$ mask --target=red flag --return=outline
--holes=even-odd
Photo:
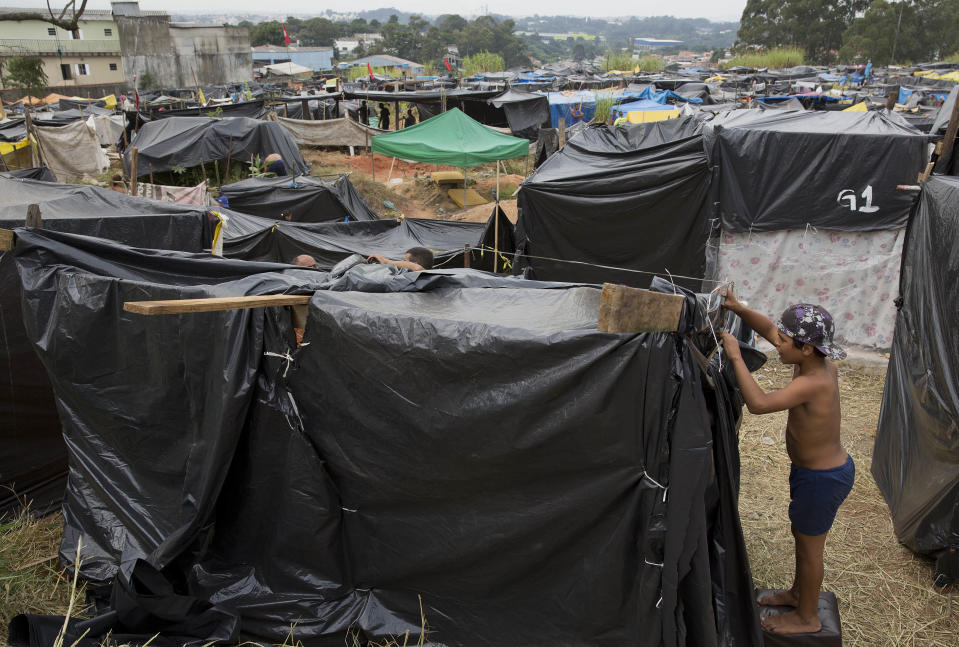
[[[282,25],[281,25],[285,42],[286,46],[290,46],[290,37],[289,37],[285,28],[285,24],[284,24]]]
[[[449,62],[448,62],[447,58],[444,57],[443,60],[446,67],[448,71],[452,71],[452,69]]]
[[[375,80],[374,75],[370,62],[367,63],[369,75],[371,81]]]

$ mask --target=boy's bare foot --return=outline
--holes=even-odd
[[[795,634],[814,633],[819,632],[822,628],[821,622],[816,618],[809,620],[805,620],[795,611],[791,611],[784,614],[763,618],[761,622],[763,628],[771,633],[780,634]]]
[[[758,599],[758,604],[764,606],[783,606],[798,607],[798,595],[791,589],[785,591],[767,594]]]

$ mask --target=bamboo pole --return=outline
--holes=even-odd
[[[221,184],[225,184],[229,183],[230,171],[230,166],[232,150],[232,145],[233,139],[232,134],[229,139],[228,151],[226,161],[225,169],[224,180]]]
[[[500,204],[500,186],[499,182],[500,170],[500,161],[498,159],[496,165],[496,194],[494,212],[494,245],[493,268],[493,272],[497,273],[498,253],[498,228]]]
[[[131,172],[129,192],[130,195],[136,195],[137,185],[137,181],[138,151],[138,147],[134,146],[131,150],[131,165],[130,163]]]

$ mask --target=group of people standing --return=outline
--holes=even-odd
[[[390,130],[391,114],[387,104],[380,102],[379,107],[378,122],[376,125],[379,129],[386,130]],[[358,122],[364,125],[372,125],[370,122],[370,108],[366,100],[360,102],[360,105],[357,113],[358,117]],[[404,116],[402,114],[403,128],[407,128],[417,123],[417,118],[413,113],[413,106],[408,106]],[[399,121],[401,116],[397,115],[396,129],[400,128]]]

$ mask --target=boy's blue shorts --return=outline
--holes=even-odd
[[[850,455],[842,466],[821,470],[804,468],[792,465],[789,479],[791,500],[788,511],[793,527],[801,534],[812,536],[821,535],[827,532],[831,527],[838,509],[851,490],[855,476],[855,465]]]

